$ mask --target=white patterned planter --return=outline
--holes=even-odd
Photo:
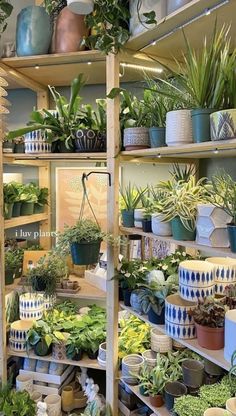
[[[215,207],[211,204],[198,204],[198,211],[196,223],[196,241],[198,244],[205,245],[213,247],[229,247],[229,241],[227,229],[227,223],[230,223],[232,218],[226,213],[222,209]]]
[[[45,133],[40,130],[36,130],[38,131],[31,132],[24,135],[25,151],[25,153],[50,153],[51,151],[51,144],[46,142]]]
[[[128,128],[124,129],[124,146],[127,150],[140,149],[144,149],[150,147],[149,133],[149,129],[144,127],[135,127],[133,128]]]
[[[142,228],[142,221],[144,218],[144,213],[145,213],[144,209],[135,209],[134,212],[134,226],[137,228]]]
[[[193,317],[188,313],[192,310],[196,308],[197,304],[198,303],[195,303],[183,300],[179,295],[180,294],[174,294],[169,296],[168,296],[165,301],[165,319],[169,322],[174,323],[180,325],[194,324],[193,319]]]
[[[197,302],[198,300],[202,300],[206,297],[210,296],[214,296],[215,290],[215,286],[200,288],[193,287],[184,285],[183,284],[179,284],[179,288],[180,296],[184,299],[188,301]]]
[[[199,288],[214,287],[214,265],[211,264],[204,261],[198,260],[187,260],[180,263],[179,268],[179,284]]]
[[[174,110],[176,111],[171,111],[167,113],[166,122],[166,144],[169,146],[175,146],[187,144],[193,142],[192,126],[191,115],[191,110]]]
[[[215,281],[224,283],[231,284],[236,282],[236,260],[229,258],[214,257],[206,258],[206,262],[210,262],[209,263],[214,265],[214,271]]]
[[[196,338],[196,334],[195,327],[194,325],[180,325],[166,321],[165,324],[165,328],[168,335],[177,339],[192,339]]]
[[[130,31],[132,36],[134,36],[149,29],[153,29],[151,28],[156,26],[154,25],[148,25],[148,29],[142,24],[140,23],[140,19],[141,17],[141,21],[145,20],[144,19],[144,14],[153,10],[156,14],[156,18],[157,22],[164,18],[166,15],[166,0],[143,0],[141,4],[140,14],[140,18],[139,18],[137,11],[138,0],[133,0],[129,2],[130,6]]]
[[[33,380],[31,376],[24,374],[19,374],[16,378],[16,389],[17,391],[21,391],[25,390],[26,391],[31,395],[33,392]]]
[[[147,350],[142,353],[142,356],[144,360],[145,365],[151,370],[156,366],[157,360],[157,353],[152,350]]]
[[[122,359],[122,378],[124,378],[125,382],[129,384],[133,384],[133,385],[138,383],[137,378],[135,378],[135,375],[139,375],[142,366],[144,362],[144,358],[137,354],[130,354]]]
[[[152,214],[151,219],[151,225],[153,234],[160,236],[171,236],[172,234],[171,223],[169,222],[163,222],[161,219],[160,215],[154,214]]]
[[[9,341],[10,348],[12,351],[23,352],[27,350],[26,341],[18,341],[10,338]]]
[[[170,337],[166,335],[161,333],[158,329],[153,328],[151,331],[151,347],[152,351],[161,353],[165,353],[172,350],[172,340]]]
[[[43,314],[44,308],[44,302],[43,295],[37,294],[26,293],[20,296],[19,304],[20,308],[20,319],[25,320],[37,320],[41,319]]]
[[[229,287],[229,283],[216,282],[215,285],[215,294],[219,295],[223,295],[225,290],[228,285]]]
[[[26,321],[20,320],[12,323],[10,327],[10,337],[12,340],[19,341],[25,341],[27,337],[27,333],[32,326],[33,322],[34,321]]]

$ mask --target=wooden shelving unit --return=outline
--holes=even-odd
[[[4,221],[4,226],[5,230],[8,229],[26,225],[39,222],[46,221],[48,220],[48,214],[44,213],[42,214],[35,214],[28,216],[23,216],[17,217],[7,220]]]
[[[224,256],[234,258],[236,258],[236,253],[232,253],[229,248],[216,248],[198,244],[194,241],[186,241],[176,240],[172,238],[174,237],[165,237],[156,235],[152,233],[147,233],[142,231],[141,229],[133,227],[134,228],[129,228],[121,227],[120,230],[122,234],[127,235],[139,235],[143,237],[152,238],[150,239],[165,241],[175,245],[194,249],[199,251],[203,251],[216,256]]]
[[[99,152],[95,153],[45,153],[39,154],[22,154],[18,153],[12,154],[4,154],[4,163],[13,163],[19,161],[23,162],[24,161],[46,161],[50,162],[63,160],[61,161],[88,161],[90,160],[95,161],[106,160],[106,153]]]

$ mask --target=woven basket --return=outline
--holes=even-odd
[[[168,336],[164,334],[162,334],[158,329],[154,329],[154,327],[151,331],[151,347],[152,351],[163,353],[165,353],[172,350],[172,339]]]
[[[192,126],[191,115],[191,110],[178,110],[174,111],[167,112],[166,123],[166,144],[169,146],[175,146],[182,145],[193,142]]]
[[[144,363],[144,361],[143,357],[137,354],[130,354],[122,359],[122,377],[127,384],[131,384],[133,385],[138,384],[138,381],[136,377],[135,379],[135,375],[139,375],[141,368]]]
[[[147,367],[151,370],[156,366],[157,356],[157,355],[154,351],[150,350],[147,350],[142,353],[142,356]]]

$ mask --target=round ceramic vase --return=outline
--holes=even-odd
[[[124,129],[124,146],[126,150],[133,150],[144,149],[150,147],[149,135],[149,131],[148,128],[142,127],[136,127],[132,128],[128,128]]]
[[[40,55],[47,54],[50,46],[52,32],[51,27],[50,18],[44,7],[34,6],[29,6],[21,10],[17,17],[16,42],[16,50],[18,56],[27,56]]]
[[[53,395],[48,395],[44,400],[44,401],[47,405],[47,411],[50,416],[61,416],[61,396],[56,394],[51,394]]]
[[[33,391],[33,380],[31,376],[25,374],[21,374],[16,377],[16,390],[21,391],[25,390],[26,391],[31,395]]]
[[[160,216],[155,214],[152,214],[151,219],[151,225],[153,234],[160,236],[170,236],[172,235],[171,224],[170,222],[166,222],[162,221]]]

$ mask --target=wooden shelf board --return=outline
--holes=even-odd
[[[151,405],[149,397],[146,397],[140,394],[139,389],[139,388],[136,384],[135,386],[125,383],[125,381],[121,378],[122,381],[132,392],[134,394],[147,406],[154,412],[156,416],[170,416],[171,414],[166,408],[165,406],[160,407],[158,408]]]
[[[106,160],[107,154],[104,152],[100,152],[96,153],[58,153],[26,154],[24,153],[20,154],[14,153],[16,154],[5,154],[4,157],[4,163],[13,163],[19,161],[40,160],[50,161],[61,160],[67,161],[76,160]]]
[[[157,26],[134,37],[127,43],[127,47],[134,50],[142,50],[149,54],[155,55],[159,57],[174,59],[172,57],[180,58],[185,50],[185,46],[184,37],[181,29],[184,25],[184,31],[188,40],[193,47],[197,49],[203,40],[204,36],[211,37],[216,17],[219,28],[225,23],[231,24],[231,38],[235,45],[236,34],[236,30],[234,22],[235,14],[235,4],[234,0],[229,1],[220,7],[217,6],[225,0],[192,0],[186,5],[159,21]],[[213,11],[209,15],[205,15],[206,10],[215,6],[218,7]],[[202,14],[204,16],[196,18]],[[192,23],[188,24],[189,20]],[[155,45],[152,43],[156,41]]]
[[[27,216],[22,216],[14,218],[7,220],[4,221],[4,228],[7,229],[13,228],[29,224],[39,222],[48,220],[48,214],[44,213],[42,214],[35,214]]]
[[[226,157],[231,157],[236,156],[236,139],[230,139],[232,140],[218,141],[214,141],[199,143],[194,143],[181,146],[164,147],[147,149],[134,151],[124,151],[119,154],[125,160],[126,157],[133,158],[142,158],[149,158],[153,157],[160,158],[168,158],[173,157],[199,159],[207,158]]]
[[[106,370],[106,368],[99,365],[98,361],[89,359],[86,355],[84,355],[83,359],[79,361],[75,361],[67,359],[63,360],[58,360],[54,359],[51,355],[40,357],[35,354],[31,351],[30,350],[29,354],[26,352],[20,352],[12,351],[9,347],[7,350],[7,355],[9,356],[13,356],[22,358],[26,358],[39,359],[43,361],[52,362],[60,364],[63,364],[76,366],[90,368],[100,370]]]
[[[179,246],[191,248],[199,251],[203,251],[216,256],[225,256],[233,258],[236,258],[236,253],[232,253],[229,248],[218,248],[206,246],[198,244],[194,241],[182,241],[173,239],[173,237],[168,237],[158,236],[152,233],[147,233],[138,228],[129,228],[121,227],[120,230],[122,234],[127,235],[138,235],[149,238],[157,240],[165,241]]]
[[[171,337],[186,347],[195,352],[214,363],[228,371],[229,371],[231,367],[230,363],[225,360],[224,357],[224,351],[223,349],[219,350],[210,350],[203,348],[198,344],[197,339],[185,340]],[[130,307],[125,306],[121,301],[120,306],[122,309],[127,311],[136,316],[140,319],[149,324],[153,327],[157,328],[162,333],[166,334],[165,327],[164,325],[158,325],[151,323],[148,319],[147,315],[142,315],[136,312]]]

